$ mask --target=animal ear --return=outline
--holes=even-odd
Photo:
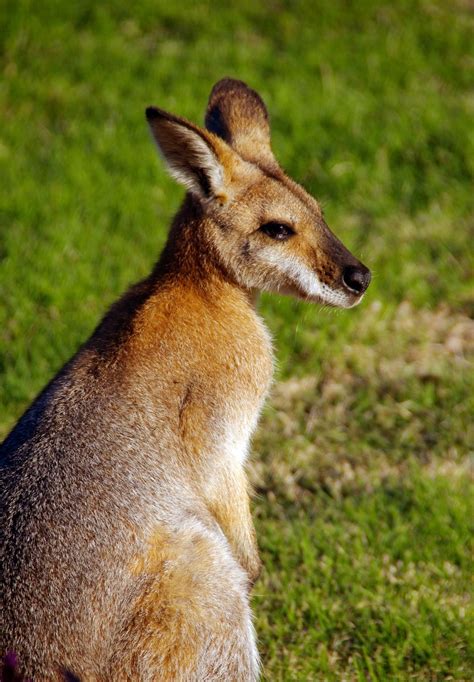
[[[223,139],[243,158],[248,161],[273,168],[277,165],[271,149],[269,119],[266,107],[259,94],[241,81],[229,78],[224,78],[215,84],[210,95],[205,120],[206,128]]]
[[[177,181],[185,186],[191,193],[202,198],[208,198],[221,194],[224,185],[225,177],[223,161],[217,145],[220,141],[206,131],[181,118],[172,115],[155,107],[147,107],[146,116],[154,138],[170,173]]]

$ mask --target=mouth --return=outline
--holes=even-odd
[[[327,295],[323,295],[313,296],[302,293],[299,297],[306,301],[333,308],[346,309],[350,309],[356,307],[362,300],[365,294],[355,295],[351,295],[344,291],[330,289]]]
[[[345,306],[344,307],[348,309],[354,308],[355,307],[359,305],[364,297],[365,293],[363,293],[359,295],[354,297],[354,299]]]
[[[349,309],[357,306],[362,300],[365,294],[365,290],[359,293],[346,286],[334,288],[322,282],[318,281],[318,286],[308,289],[302,286],[300,282],[292,282],[278,287],[278,294],[296,297],[304,301],[313,303],[328,307],[344,309]]]

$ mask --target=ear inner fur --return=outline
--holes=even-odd
[[[174,116],[154,107],[147,107],[146,115],[151,131],[171,175],[192,193],[202,198],[208,198],[213,194],[219,194],[222,190],[224,183],[224,171],[216,144],[217,140],[213,140],[213,135],[181,118]]]

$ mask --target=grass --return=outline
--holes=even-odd
[[[4,436],[28,403],[91,331],[104,311],[126,286],[148,272],[165,239],[167,226],[182,196],[157,160],[144,123],[143,108],[152,103],[200,122],[211,84],[224,75],[240,76],[261,92],[272,114],[274,149],[283,166],[323,202],[328,222],[348,246],[376,273],[365,302],[358,309],[336,313],[278,297],[263,297],[261,309],[274,335],[279,364],[278,381],[255,441],[251,475],[258,492],[254,506],[265,571],[253,599],[267,680],[470,680],[474,673],[468,580],[472,488],[468,464],[473,388],[469,362],[473,351],[472,282],[473,195],[472,190],[472,13],[466,0],[326,1],[207,3],[143,1],[132,8],[128,2],[1,1],[2,75],[0,101],[4,114],[0,140],[2,222],[0,228],[0,434]]]
[[[450,486],[441,475],[428,479],[414,469],[409,484],[392,479],[367,494],[346,496],[337,503],[323,492],[317,492],[310,507],[289,513],[280,506],[265,520],[262,547],[267,559],[268,570],[255,598],[255,605],[261,613],[260,632],[268,659],[267,678],[274,679],[364,679],[384,680],[469,678],[473,659],[466,638],[469,616],[468,589],[469,561],[465,551],[471,532],[468,521],[468,493],[465,483],[458,480]]]

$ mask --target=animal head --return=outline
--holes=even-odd
[[[318,202],[284,173],[275,159],[271,149],[269,120],[267,110],[260,96],[241,81],[224,78],[214,86],[209,99],[204,128],[154,107],[148,107],[146,114],[154,138],[171,175],[188,189],[194,200],[200,203],[206,230],[206,239],[211,241],[223,268],[244,288],[282,293],[336,307],[352,307],[360,301],[370,282],[370,271],[349,252],[326,225]]]

